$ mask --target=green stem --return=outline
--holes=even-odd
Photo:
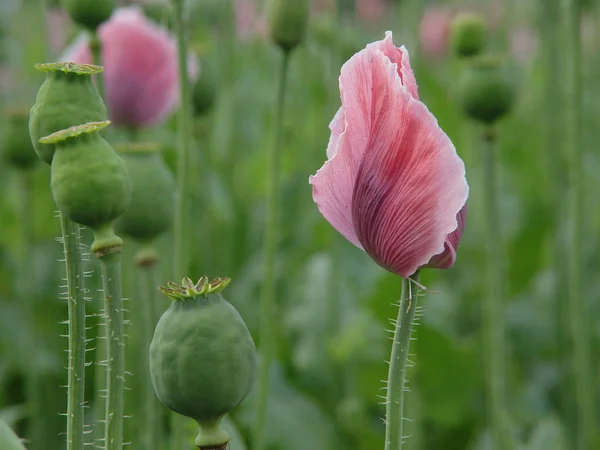
[[[419,271],[411,277],[402,280],[402,293],[396,322],[390,359],[387,384],[386,413],[385,450],[401,450],[404,442],[403,432],[404,428],[404,394],[406,390],[408,359],[412,331],[415,321],[415,316],[418,300],[418,290],[417,285],[419,278]],[[413,287],[413,281],[416,282]]]
[[[137,445],[147,449],[155,447],[159,449],[163,441],[161,408],[151,383],[148,359],[149,348],[156,323],[157,284],[156,279],[156,261],[138,267],[140,278],[140,284],[138,304],[138,310],[140,314],[138,327],[140,340],[139,344],[138,381],[140,385],[141,399],[139,410],[141,414],[136,420],[137,436]]]
[[[124,392],[125,388],[125,348],[121,269],[121,251],[103,254],[100,259],[105,306],[107,343],[106,348],[106,372],[107,378],[106,389],[104,450],[121,450],[123,445]]]
[[[189,181],[189,173],[188,169],[192,142],[190,85],[188,75],[188,52],[185,31],[184,0],[172,0],[173,10],[173,24],[177,41],[180,96],[180,107],[177,119],[178,145],[177,174],[177,195],[174,225],[174,261],[173,266],[175,279],[181,278],[186,273],[189,262],[187,231],[188,227],[187,219],[188,215]],[[173,448],[182,448],[185,444],[185,419],[173,413],[171,424],[173,438],[172,443]]]
[[[502,303],[504,299],[504,261],[499,226],[500,220],[497,189],[496,154],[496,138],[494,130],[490,129],[483,134],[483,158],[485,221],[485,230],[487,262],[487,290],[482,307],[482,316],[485,362],[486,370],[486,388],[488,416],[491,425],[492,441],[492,446],[494,450],[511,448],[507,429],[505,425],[506,409],[505,401],[506,397],[506,387],[505,383],[506,373],[505,363],[506,353],[504,311]]]
[[[68,303],[68,330],[69,347],[68,354],[67,415],[67,450],[79,450],[84,448],[84,407],[85,401],[84,396],[85,384],[84,380],[85,370],[85,341],[86,337],[85,319],[84,276],[83,265],[80,252],[80,226],[68,220],[62,213],[60,216],[66,268],[66,272]]]
[[[90,40],[90,49],[92,56],[92,61],[94,65],[102,66],[102,43],[96,29],[92,34]],[[105,93],[104,78],[102,73],[95,75],[96,79],[96,85],[97,89],[108,110],[108,105]]]
[[[276,273],[275,266],[277,250],[278,211],[279,177],[283,135],[283,118],[288,69],[290,56],[289,52],[284,52],[282,56],[276,107],[273,124],[274,134],[274,141],[269,150],[268,159],[266,214],[266,219],[263,255],[264,259],[264,265],[263,282],[260,306],[259,340],[261,353],[261,361],[259,369],[254,429],[254,450],[263,450],[266,446],[265,426],[266,421],[270,366],[273,359],[273,344],[275,343],[273,310],[276,290]]]
[[[591,341],[589,317],[582,291],[582,246],[584,215],[583,151],[581,141],[581,65],[580,32],[581,4],[580,0],[564,0],[562,15],[565,21],[563,41],[565,45],[564,78],[565,94],[565,150],[569,158],[569,210],[567,216],[570,221],[568,253],[568,292],[567,303],[569,323],[569,332],[572,344],[572,354],[571,367],[573,378],[576,407],[576,427],[575,450],[588,450],[593,447],[594,429],[596,424],[594,383],[592,381],[591,354],[590,349]]]

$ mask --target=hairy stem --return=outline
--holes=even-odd
[[[174,230],[174,261],[173,266],[175,279],[179,279],[186,273],[189,262],[187,231],[188,231],[188,202],[190,186],[188,166],[189,166],[192,141],[192,127],[190,85],[188,75],[188,51],[185,31],[184,0],[172,0],[173,10],[173,23],[177,41],[180,96],[180,108],[177,118],[178,148],[177,171],[177,194]],[[171,424],[173,438],[171,444],[175,448],[182,448],[185,444],[185,419],[173,412]]]
[[[493,450],[508,449],[511,445],[505,424],[506,410],[506,387],[505,383],[506,373],[505,363],[506,352],[504,310],[502,303],[504,299],[504,260],[501,237],[499,226],[500,220],[497,187],[496,138],[494,130],[490,129],[483,134],[483,162],[484,186],[485,224],[487,279],[487,289],[482,306],[482,317],[485,361],[486,377],[486,387],[488,418],[491,424],[492,446]]]
[[[572,345],[571,367],[573,378],[576,411],[575,450],[588,450],[592,448],[596,423],[594,387],[590,353],[591,340],[589,316],[582,290],[582,267],[583,257],[582,246],[584,215],[583,151],[581,141],[581,65],[580,34],[581,0],[563,0],[564,33],[563,40],[566,52],[564,64],[565,108],[565,131],[564,142],[566,153],[569,157],[568,216],[570,222],[568,243],[568,291],[567,304],[570,336]]]
[[[156,279],[156,262],[152,262],[137,267],[140,281],[139,286],[138,310],[140,314],[138,323],[139,339],[138,380],[141,393],[141,406],[139,410],[142,414],[136,419],[137,443],[143,448],[161,447],[163,439],[163,429],[161,408],[151,383],[148,357],[150,344],[156,323],[157,284]]]
[[[117,252],[110,252],[101,256],[100,261],[105,305],[107,342],[106,349],[106,389],[104,450],[121,450],[123,445],[124,390],[125,386],[125,344],[121,272],[121,251]]]
[[[85,293],[83,263],[80,252],[80,230],[78,225],[70,221],[61,212],[60,216],[65,259],[68,302],[68,337],[69,341],[68,358],[67,415],[67,450],[79,450],[84,448],[84,407],[85,401],[84,397],[85,383],[85,345],[86,335],[85,318]]]
[[[401,450],[404,442],[403,432],[404,428],[404,394],[406,390],[408,359],[412,331],[415,320],[418,298],[418,289],[416,284],[413,285],[413,280],[418,283],[419,272],[411,277],[402,280],[402,293],[395,328],[390,359],[387,383],[386,412],[385,450]]]
[[[273,325],[274,321],[273,313],[276,291],[276,273],[275,266],[277,250],[278,211],[279,207],[278,203],[280,162],[282,148],[283,126],[283,119],[290,52],[283,52],[280,72],[276,106],[273,125],[274,133],[274,141],[269,150],[268,159],[266,211],[266,219],[263,254],[264,259],[263,274],[263,282],[260,305],[259,339],[261,354],[261,360],[259,369],[254,429],[254,450],[262,450],[266,447],[265,430],[269,381],[269,373],[274,351],[273,346],[275,339]]]

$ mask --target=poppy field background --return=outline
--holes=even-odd
[[[547,13],[551,0],[447,2],[406,0],[381,2],[384,13],[345,1],[343,14],[313,9],[305,41],[293,52],[290,63],[283,136],[276,308],[276,361],[272,368],[266,428],[269,450],[383,449],[385,409],[379,397],[388,368],[390,318],[395,318],[401,280],[377,266],[368,256],[341,237],[319,213],[312,199],[308,177],[322,165],[330,133],[328,126],[340,104],[337,80],[341,64],[390,29],[396,44],[408,47],[421,98],[453,142],[465,164],[470,189],[467,222],[454,268],[424,271],[420,282],[430,290],[422,300],[423,311],[416,329],[405,414],[409,420],[406,450],[491,450],[485,405],[481,307],[486,285],[482,159],[480,136],[482,128],[464,116],[457,101],[459,80],[466,62],[453,57],[448,39],[428,33],[422,18],[434,11],[476,10],[484,14],[490,30],[489,52],[505,54],[515,83],[516,99],[512,113],[498,123],[500,218],[497,254],[505,266],[503,306],[507,329],[507,418],[516,450],[570,450],[573,400],[568,368],[570,359],[562,249],[567,238],[567,149],[562,128],[565,100],[559,73],[564,47],[557,18]],[[256,341],[264,238],[266,150],[271,144],[279,50],[269,41],[257,1],[255,18],[249,8],[236,16],[235,8],[253,1],[188,0],[189,47],[200,59],[200,77],[205,77],[215,102],[209,112],[194,120],[189,241],[191,278],[229,276],[233,279],[225,295],[243,317]],[[26,174],[21,173],[0,162],[0,416],[22,436],[33,419],[45,421],[45,445],[28,449],[63,449],[66,405],[65,334],[66,303],[58,296],[64,271],[59,223],[49,188],[49,169],[41,164]],[[588,311],[595,405],[598,401],[600,317],[600,207],[600,154],[598,148],[600,113],[600,3],[590,0],[582,8],[582,147],[584,154],[585,215],[582,294]],[[32,65],[55,60],[79,32],[70,22],[57,22],[59,7],[52,2],[4,0],[0,3],[0,100],[2,108],[30,108],[43,77]],[[128,365],[139,354],[134,327],[143,307],[134,271],[135,244],[126,241],[123,259],[124,295],[127,299]],[[253,418],[253,394],[232,413],[227,427],[232,431],[231,450],[247,449]],[[164,144],[166,160],[175,172],[177,146],[175,116],[161,126],[139,132],[144,139]],[[125,438],[135,450],[136,416],[143,413],[135,371],[127,379]],[[93,338],[101,301],[98,263],[90,257],[88,337]],[[160,285],[171,279],[171,232],[160,239]],[[37,404],[27,403],[23,374],[34,371],[45,386]],[[168,10],[155,3],[147,6],[147,14],[168,28]],[[87,367],[86,400],[95,398],[95,365]],[[22,231],[30,229],[33,245],[29,252],[20,247]],[[0,144],[10,125],[4,119],[0,123]],[[24,192],[30,192],[30,208],[22,212]],[[16,300],[25,289],[29,304]],[[91,244],[91,234],[84,230],[84,244]],[[26,275],[19,268],[30,263]],[[30,307],[35,320],[26,318]],[[432,27],[439,32],[447,23]]]

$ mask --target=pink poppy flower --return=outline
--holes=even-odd
[[[370,44],[343,65],[339,81],[342,105],[330,125],[331,135],[327,149],[327,162],[310,180],[313,187],[313,198],[324,217],[347,239],[364,250],[382,267],[403,277],[408,277],[423,267],[449,268],[454,264],[458,245],[464,228],[468,190],[464,165],[450,140],[438,125],[435,118],[418,98],[417,86],[406,49],[394,47],[391,32],[387,32],[385,39]]]
[[[453,11],[446,7],[435,6],[427,9],[420,23],[419,32],[420,43],[422,52],[427,56],[433,59],[441,58],[446,52],[448,47],[451,31],[451,25],[454,15]]]
[[[146,18],[138,6],[117,8],[108,21],[102,24],[98,30],[102,46],[102,62],[105,69],[103,73],[110,119],[116,125],[135,128],[151,126],[161,123],[171,115],[179,103],[179,86],[176,42],[165,30]],[[89,46],[89,37],[82,34],[60,59],[80,63],[91,63],[92,59]],[[189,73],[192,79],[198,75],[197,61],[191,57]]]
[[[388,7],[385,0],[356,0],[356,9],[358,17],[365,23],[370,24],[381,22],[385,17],[388,11]]]

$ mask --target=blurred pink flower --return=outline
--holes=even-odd
[[[454,17],[454,13],[450,8],[439,6],[435,6],[427,9],[420,23],[419,33],[420,35],[420,44],[422,52],[427,56],[433,59],[441,58],[446,53],[449,43],[452,21]]]
[[[458,245],[464,228],[468,190],[464,165],[450,140],[438,125],[435,118],[418,98],[417,86],[406,49],[394,47],[391,32],[387,32],[384,40],[372,43],[351,58],[342,68],[339,81],[342,105],[330,124],[331,134],[327,150],[328,159],[323,166],[310,180],[313,187],[313,198],[324,217],[347,239],[364,250],[382,267],[403,277],[408,277],[423,266],[449,268],[454,264]]]
[[[255,0],[235,0],[234,8],[237,36],[240,41],[245,42],[249,41],[257,37],[266,38],[267,34],[267,22],[266,17],[258,12]]]
[[[108,21],[101,25],[98,30],[102,46],[102,64],[105,69],[103,73],[110,119],[116,125],[138,128],[159,124],[170,116],[179,103],[179,86],[176,42],[165,30],[146,18],[138,6],[118,8]],[[92,59],[89,47],[89,36],[81,35],[60,59],[80,63],[91,63]],[[195,79],[199,71],[197,60],[190,57],[189,70],[190,78]]]
[[[365,23],[377,23],[382,21],[386,15],[388,9],[387,6],[386,0],[356,0],[356,11],[359,18]]]
[[[62,8],[56,7],[48,9],[46,13],[46,22],[48,46],[52,53],[55,54],[64,48],[68,41],[70,31],[72,26],[72,22],[67,11]]]
[[[325,13],[331,13],[335,12],[336,8],[336,4],[335,0],[312,0],[311,11],[316,14]]]

